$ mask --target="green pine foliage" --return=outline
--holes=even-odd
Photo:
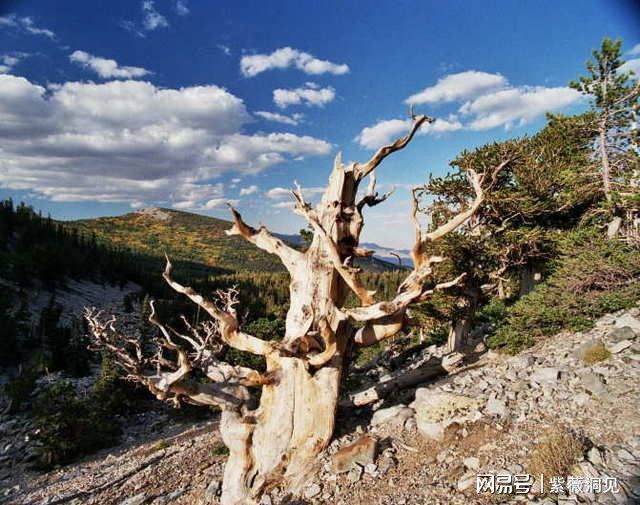
[[[112,445],[117,441],[121,429],[111,414],[92,397],[81,399],[77,397],[72,385],[65,381],[56,381],[49,385],[39,394],[34,411],[34,428],[35,438],[39,443],[36,450],[36,466],[46,469],[56,465],[70,462],[82,455],[88,454]]]
[[[491,347],[503,349],[511,353],[518,352],[543,338],[565,330],[577,331],[591,328],[594,319],[604,314],[633,306],[640,298],[640,251],[636,248],[608,240],[595,229],[574,232],[562,241],[560,254],[553,262],[551,274],[535,291],[521,298],[499,316],[503,318],[498,328],[488,341]]]

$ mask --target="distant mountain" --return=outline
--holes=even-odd
[[[363,248],[374,251],[373,259],[388,263],[396,267],[400,266],[405,267],[412,267],[413,263],[408,249],[396,249],[383,246],[374,243],[364,242],[359,245]],[[297,245],[303,243],[300,235],[275,234],[280,238],[290,243]]]
[[[75,221],[69,224],[82,232],[95,234],[97,239],[116,246],[125,247],[135,251],[158,257],[166,253],[173,259],[227,271],[284,271],[279,259],[260,250],[240,237],[229,237],[224,232],[232,226],[232,222],[211,217],[171,209],[153,208],[145,209],[115,217],[105,217]],[[358,266],[369,271],[385,271],[397,269],[397,261],[389,262],[376,257],[357,261]],[[277,235],[294,246],[301,244],[300,236],[295,235]]]

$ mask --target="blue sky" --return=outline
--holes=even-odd
[[[405,248],[412,240],[407,189],[434,174],[443,174],[455,154],[487,142],[530,133],[542,126],[545,110],[576,113],[586,105],[566,84],[583,72],[584,62],[603,37],[623,37],[630,68],[640,68],[640,11],[632,2],[571,0],[562,1],[340,2],[214,2],[190,0],[128,0],[104,2],[58,0],[0,2],[0,197],[26,201],[54,218],[69,219],[125,213],[141,206],[165,206],[228,218],[224,202],[232,200],[252,223],[263,223],[280,232],[295,232],[305,224],[291,214],[285,189],[299,180],[311,200],[318,198],[337,150],[343,150],[345,160],[366,160],[378,145],[405,132],[408,105],[439,120],[408,147],[378,169],[379,190],[397,189],[392,198],[367,213],[364,240]]]

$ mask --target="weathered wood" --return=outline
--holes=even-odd
[[[401,390],[417,385],[447,374],[447,370],[442,366],[442,359],[432,358],[419,367],[409,370],[400,370],[391,375],[389,379],[350,395],[347,399],[339,404],[343,407],[364,406],[375,402]]]
[[[264,492],[275,486],[286,486],[291,493],[299,494],[311,471],[318,455],[327,447],[333,434],[346,350],[350,345],[370,345],[396,335],[410,322],[406,312],[410,305],[429,297],[434,291],[456,285],[464,276],[436,285],[428,283],[433,269],[443,258],[425,255],[425,242],[436,240],[465,224],[482,203],[484,175],[469,171],[469,180],[476,197],[448,222],[428,233],[422,233],[415,215],[418,210],[416,201],[413,218],[416,225],[416,244],[413,249],[414,268],[403,282],[393,300],[376,303],[373,292],[366,290],[358,278],[358,270],[350,266],[351,258],[369,254],[359,247],[360,234],[364,224],[363,211],[365,207],[379,204],[389,196],[376,194],[374,170],[389,155],[405,147],[422,125],[433,120],[424,116],[412,116],[413,123],[407,135],[380,149],[365,164],[343,163],[341,155],[337,155],[321,201],[314,207],[305,202],[301,188],[294,192],[295,211],[305,217],[313,227],[314,237],[305,253],[292,248],[263,228],[255,229],[245,223],[233,207],[234,226],[227,233],[241,236],[258,247],[279,257],[290,274],[290,305],[287,313],[285,334],[279,342],[265,341],[243,332],[234,307],[238,299],[233,292],[218,292],[217,299],[210,300],[174,279],[169,260],[163,275],[169,286],[205,310],[214,321],[200,337],[193,327],[184,335],[152,319],[160,333],[158,354],[151,359],[143,357],[141,346],[133,339],[116,333],[112,319],[103,324],[98,314],[87,312],[87,318],[98,347],[112,351],[132,379],[140,381],[160,398],[177,402],[184,401],[204,405],[218,404],[222,409],[220,427],[222,438],[229,450],[222,489],[221,505],[255,505]],[[363,404],[397,389],[416,384],[445,373],[447,365],[433,361],[355,397],[355,401]],[[266,360],[266,372],[262,373],[220,362],[210,348],[223,345],[261,356]],[[256,408],[246,390],[248,385],[262,385],[262,394]],[[193,368],[200,369],[214,383],[199,383],[189,377]],[[361,307],[348,309],[344,306],[351,290],[360,298]],[[357,202],[359,185],[366,176],[371,177],[367,194]],[[170,349],[177,362],[168,359],[161,351]]]

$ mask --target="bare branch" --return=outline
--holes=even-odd
[[[190,287],[184,286],[172,279],[171,275],[172,269],[172,265],[167,256],[167,261],[163,277],[170,287],[179,293],[183,294],[206,311],[212,317],[219,323],[221,338],[226,344],[239,350],[253,353],[259,355],[268,355],[276,350],[276,346],[272,343],[264,341],[254,336],[239,331],[239,323],[234,312],[219,309],[214,303],[204,298]]]
[[[258,230],[246,224],[242,219],[241,215],[233,206],[229,205],[234,218],[235,223],[231,229],[226,231],[228,236],[239,235],[266,252],[277,255],[290,273],[295,267],[304,257],[303,253],[289,246],[282,240],[274,236],[263,226]]]
[[[181,400],[200,405],[215,405],[227,409],[241,409],[250,398],[241,377],[229,374],[225,381],[218,384],[201,384],[189,378],[192,367],[188,352],[173,340],[171,334],[175,330],[170,330],[159,322],[156,315],[154,304],[151,304],[151,315],[149,319],[160,331],[162,336],[157,339],[158,351],[155,358],[145,357],[138,339],[120,334],[115,328],[115,316],[103,321],[101,312],[97,312],[93,309],[85,309],[85,315],[94,344],[93,348],[97,350],[107,350],[112,354],[116,363],[128,373],[127,378],[145,385],[158,399],[171,401],[177,406]],[[177,354],[177,364],[162,356],[162,349],[169,349]],[[168,372],[162,368],[169,368]],[[153,370],[154,363],[157,367]]]
[[[371,172],[369,176],[370,180],[366,195],[355,205],[360,213],[365,205],[369,205],[367,206],[372,207],[381,203],[388,199],[395,191],[395,187],[391,189],[388,193],[378,196],[378,194],[375,190],[376,181],[375,172]]]
[[[410,142],[417,131],[424,123],[432,123],[436,120],[425,115],[420,115],[418,116],[412,117],[413,123],[408,133],[404,136],[397,139],[393,142],[380,148],[373,156],[370,160],[363,164],[356,164],[356,180],[360,181],[361,180],[372,172],[386,157],[395,152],[402,149]]]

